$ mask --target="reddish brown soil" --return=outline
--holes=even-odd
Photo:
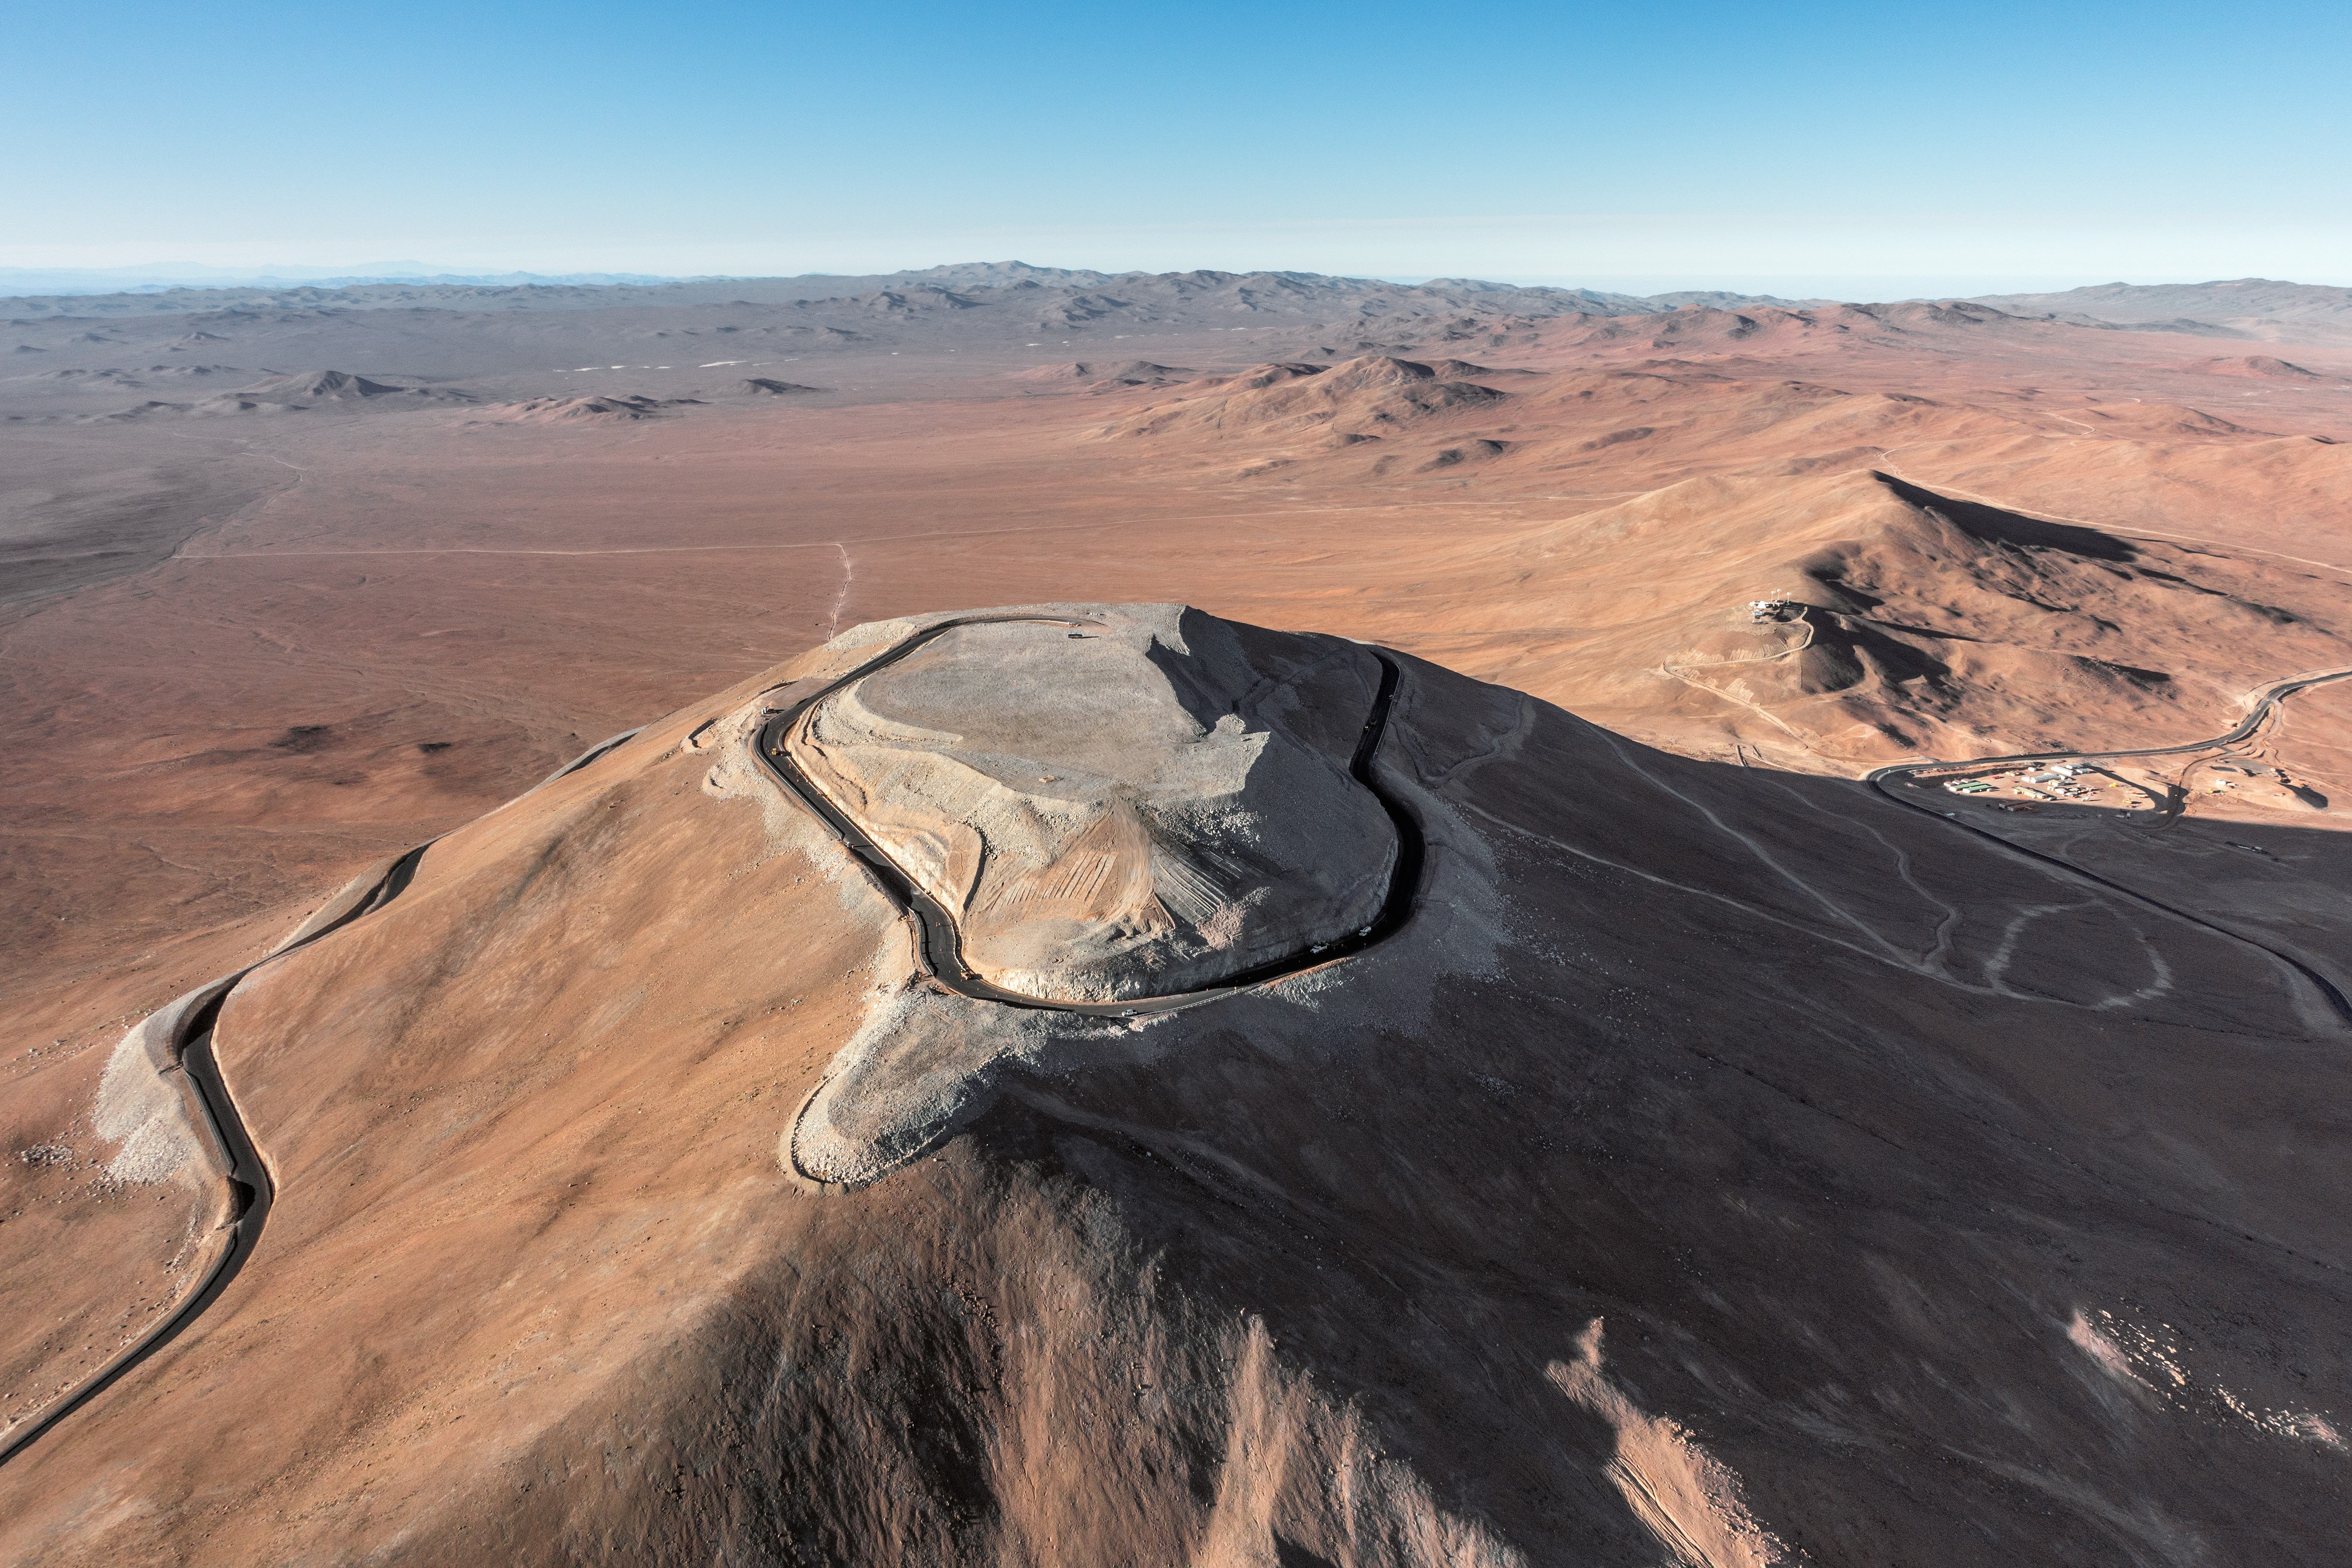
[[[284,1213],[216,1323],[0,1474],[0,1510],[41,1561],[259,1560],[282,1532],[499,1531],[502,1552],[588,1556],[676,1463],[692,1508],[796,1518],[849,1554],[1176,1557],[1244,1518],[1272,1562],[1290,1480],[1217,1511],[1241,1474],[1200,1456],[1279,1451],[1307,1470],[1350,1445],[1395,1456],[1384,1530],[1475,1518],[1533,1562],[1649,1540],[1571,1434],[1562,1453],[1482,1473],[1592,1316],[1648,1411],[1671,1413],[1742,1478],[1762,1523],[1827,1561],[2048,1552],[2021,1531],[2054,1508],[2076,1561],[2324,1560],[2311,1500],[2343,1462],[2252,1423],[2199,1414],[2189,1440],[2125,1377],[2018,1348],[2077,1306],[2201,1337],[2209,1384],[2265,1408],[2347,1414],[2323,1028],[2221,939],[2160,926],[2194,1017],[2087,1015],[2009,1061],[2000,1043],[2041,1025],[1847,974],[1843,917],[1797,900],[1734,937],[1661,904],[1613,933],[1624,970],[1528,1024],[1538,949],[1517,952],[1502,982],[1433,981],[1432,1022],[1382,1032],[1360,1068],[1297,1077],[1237,1037],[1206,1077],[1088,1079],[1077,1112],[1031,1108],[838,1209],[782,1198],[767,1149],[812,1075],[853,1026],[880,927],[826,884],[713,897],[748,851],[699,817],[646,817],[648,837],[597,837],[600,784],[437,852],[403,923],[289,963],[239,994],[229,1066],[262,1143],[289,1175]],[[1984,320],[1687,313],[1656,321],[1484,324],[1411,349],[1417,374],[1307,334],[1252,341],[1181,334],[1121,346],[1175,376],[1037,380],[1018,356],[921,372],[843,358],[788,374],[834,389],[870,377],[889,400],[715,397],[646,416],[522,423],[461,407],[25,427],[47,483],[115,472],[164,500],[102,527],[131,554],[16,602],[5,758],[10,1117],[0,1254],[66,1328],[5,1346],[13,1391],[53,1387],[154,1304],[158,1261],[184,1232],[194,1196],[105,1188],[77,1125],[122,1026],[184,988],[249,960],[362,862],[460,826],[591,743],[898,612],[1049,599],[1184,600],[1223,616],[1373,638],[1698,762],[1654,763],[1809,876],[1835,852],[1803,837],[1853,808],[1829,779],[1922,753],[2163,744],[2220,733],[2248,689],[2352,658],[2352,366],[2339,349],[2281,345],[2316,378],[2253,375],[2203,339]],[[2349,934],[2336,827],[2352,800],[2352,696],[2315,692],[2250,750],[2328,801],[2294,812],[2209,792],[2168,832],[2040,813],[2017,838],[2332,965]],[[1625,782],[1562,717],[1513,765],[1512,872],[1562,942],[1625,908],[1561,881],[1576,857],[1528,846],[1620,843],[1612,853],[1654,872],[1690,847],[1698,819]],[[1885,886],[1919,879],[1922,898],[2033,903],[1960,834],[1891,814],[1874,826],[1908,855],[1836,895],[1885,923]],[[568,956],[531,973],[512,931],[474,979],[457,954],[520,873],[527,840],[578,844],[548,937]],[[2115,1432],[2071,1405],[1982,1430],[1915,1414],[1954,1373],[1894,1370],[1952,1317],[1953,1352],[1987,1371],[1971,1409],[2073,1378]],[[1240,1161],[1288,1196],[1246,1220],[1165,1160]],[[717,1453],[755,1429],[832,1433],[810,1457],[749,1479]],[[697,1426],[696,1401],[831,1356],[803,1393]],[[1542,1174],[1479,1173],[1423,1148],[1550,1138]],[[690,761],[631,761],[628,802],[696,801]],[[1328,1094],[1330,1127],[1267,1115],[1221,1143],[1234,1108]],[[208,1459],[200,1391],[236,1388],[243,1436]],[[637,1451],[606,1501],[575,1507],[552,1485]],[[1225,1426],[1156,1423],[1153,1390],[1213,1403]],[[2099,1458],[1995,1460],[2022,1428]],[[1757,626],[1746,601],[1782,595],[1807,618]],[[1328,1223],[1347,1288],[1309,1285]],[[903,1399],[860,1405],[859,1378],[913,1378]],[[1443,1050],[1444,1089],[1393,1089]],[[849,1499],[813,1524],[774,1499]],[[1921,1184],[1900,1215],[1872,1206],[1887,1184]]]

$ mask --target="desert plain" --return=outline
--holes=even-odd
[[[257,963],[352,878],[427,843],[394,900],[253,972],[222,1004],[212,1047],[275,1193],[249,1258],[177,1337],[0,1464],[0,1540],[23,1563],[722,1561],[731,1563],[2331,1563],[2352,1523],[2352,1363],[2344,1350],[2352,856],[2352,298],[2278,283],[1890,304],[1616,296],[1265,274],[1066,275],[1012,264],[872,279],[641,289],[282,290],[0,303],[0,666],[7,706],[0,1421],[21,1430],[182,1306],[221,1247],[222,1173],[125,1034],[193,987]],[[1085,656],[973,633],[828,700],[802,756],[988,941],[1027,989],[1061,984],[1041,930],[1191,966],[1339,938],[1295,907],[1325,897],[1368,921],[1399,858],[1345,773],[1383,657],[1398,671],[1376,761],[1426,847],[1408,922],[1375,945],[1204,1006],[1136,1022],[1006,1009],[925,985],[908,922],[858,858],[751,763],[771,692],[810,692],[947,615],[980,611],[1143,631]],[[996,780],[1040,830],[1029,863],[908,749]],[[1020,692],[1087,688],[1177,762],[1104,761],[1119,725]]]

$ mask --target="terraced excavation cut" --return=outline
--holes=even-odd
[[[1339,638],[1271,637],[1171,605],[1097,607],[1060,616],[995,610],[936,620],[924,628],[858,627],[847,643],[893,637],[886,651],[785,710],[762,730],[758,750],[787,788],[829,822],[917,917],[924,967],[949,988],[988,1001],[1120,1013],[1192,1004],[1354,952],[1402,916],[1419,850],[1411,818],[1379,793],[1372,768],[1397,675],[1389,660]]]

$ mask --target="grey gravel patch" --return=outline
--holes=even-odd
[[[204,1160],[204,1152],[191,1125],[183,1096],[159,1074],[145,1037],[145,1023],[129,1029],[114,1050],[101,1077],[93,1123],[99,1136],[120,1145],[105,1164],[108,1175],[117,1182],[144,1184],[167,1180]]]

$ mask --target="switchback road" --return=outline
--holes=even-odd
[[[2271,956],[2307,980],[2338,1016],[2352,1024],[2352,1002],[2340,988],[2303,961],[2267,944],[2101,875],[2063,858],[2026,847],[2000,834],[1889,787],[1890,779],[1907,783],[1921,773],[1972,770],[2020,763],[2109,760],[2198,752],[2234,745],[2249,738],[2286,698],[2311,688],[2352,677],[2352,668],[2305,673],[2263,688],[2243,721],[2222,735],[2203,741],[2159,747],[2079,752],[2054,752],[1990,757],[1959,762],[1927,760],[1887,765],[1866,773],[1863,781],[1888,800],[1990,840],[2016,854],[2065,869],[2074,875]]]

